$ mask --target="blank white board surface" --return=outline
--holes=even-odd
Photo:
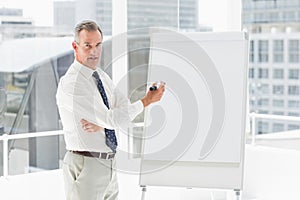
[[[163,80],[166,84],[166,91],[162,100],[148,107],[145,113],[144,144],[140,181],[140,185],[154,185],[229,188],[238,189],[242,187],[242,171],[244,152],[247,80],[248,38],[244,32],[198,33],[183,34],[172,32],[165,33],[155,33],[151,35],[151,47],[149,64],[148,83]]]

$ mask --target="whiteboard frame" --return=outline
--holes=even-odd
[[[179,161],[169,162],[171,161],[145,160],[142,155],[141,164],[141,170],[139,182],[140,186],[163,186],[186,187],[210,188],[227,189],[242,190],[243,186],[244,161],[245,149],[245,139],[246,121],[247,94],[248,66],[248,46],[249,38],[247,33],[243,32],[231,32],[217,33],[211,32],[213,33],[194,33],[190,35],[201,34],[206,40],[212,40],[223,35],[227,41],[229,39],[235,40],[237,35],[241,41],[245,42],[244,63],[241,64],[245,67],[244,72],[244,90],[242,116],[245,118],[241,120],[242,126],[241,135],[241,159],[239,163],[225,163],[203,162],[199,161],[195,162]],[[150,70],[152,54],[150,50],[149,69]],[[151,172],[153,169],[161,169],[153,172]],[[166,166],[168,167],[161,168],[161,166]],[[142,173],[150,171],[151,173]],[[243,38],[241,39],[241,34]]]

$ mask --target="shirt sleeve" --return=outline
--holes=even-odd
[[[113,104],[109,110],[103,102],[103,100],[96,94],[97,90],[93,90],[91,86],[79,81],[75,81],[61,80],[61,84],[59,88],[57,100],[59,107],[63,107],[65,111],[66,110],[73,113],[75,119],[84,119],[105,128],[111,129],[122,128],[126,129],[127,127],[131,126],[131,122],[139,113],[143,111],[143,106],[141,101],[138,101],[132,104],[131,104],[127,98],[114,88],[113,96],[114,96]]]
[[[141,100],[137,101],[135,103],[131,104],[129,108],[129,112],[131,120],[135,120],[133,119],[144,110],[144,106]]]
[[[145,109],[141,100],[139,100],[133,103],[131,103],[124,93],[118,89],[108,75],[104,73],[102,73],[102,78],[104,78],[107,83],[109,88],[112,92],[113,93],[112,104],[112,109],[121,109],[126,110],[128,115],[130,119],[130,121],[135,120],[133,119]]]

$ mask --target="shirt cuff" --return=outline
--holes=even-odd
[[[140,114],[144,109],[144,108],[143,104],[141,100],[137,101],[132,104],[131,104],[130,108],[131,107],[130,117],[132,121],[138,114]]]

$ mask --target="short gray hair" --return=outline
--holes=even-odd
[[[82,21],[75,26],[74,34],[75,32],[74,39],[77,43],[78,42],[79,34],[82,30],[93,31],[97,31],[97,29],[100,33],[103,38],[103,36],[102,32],[99,26],[95,21],[89,20],[85,20],[83,21]]]

